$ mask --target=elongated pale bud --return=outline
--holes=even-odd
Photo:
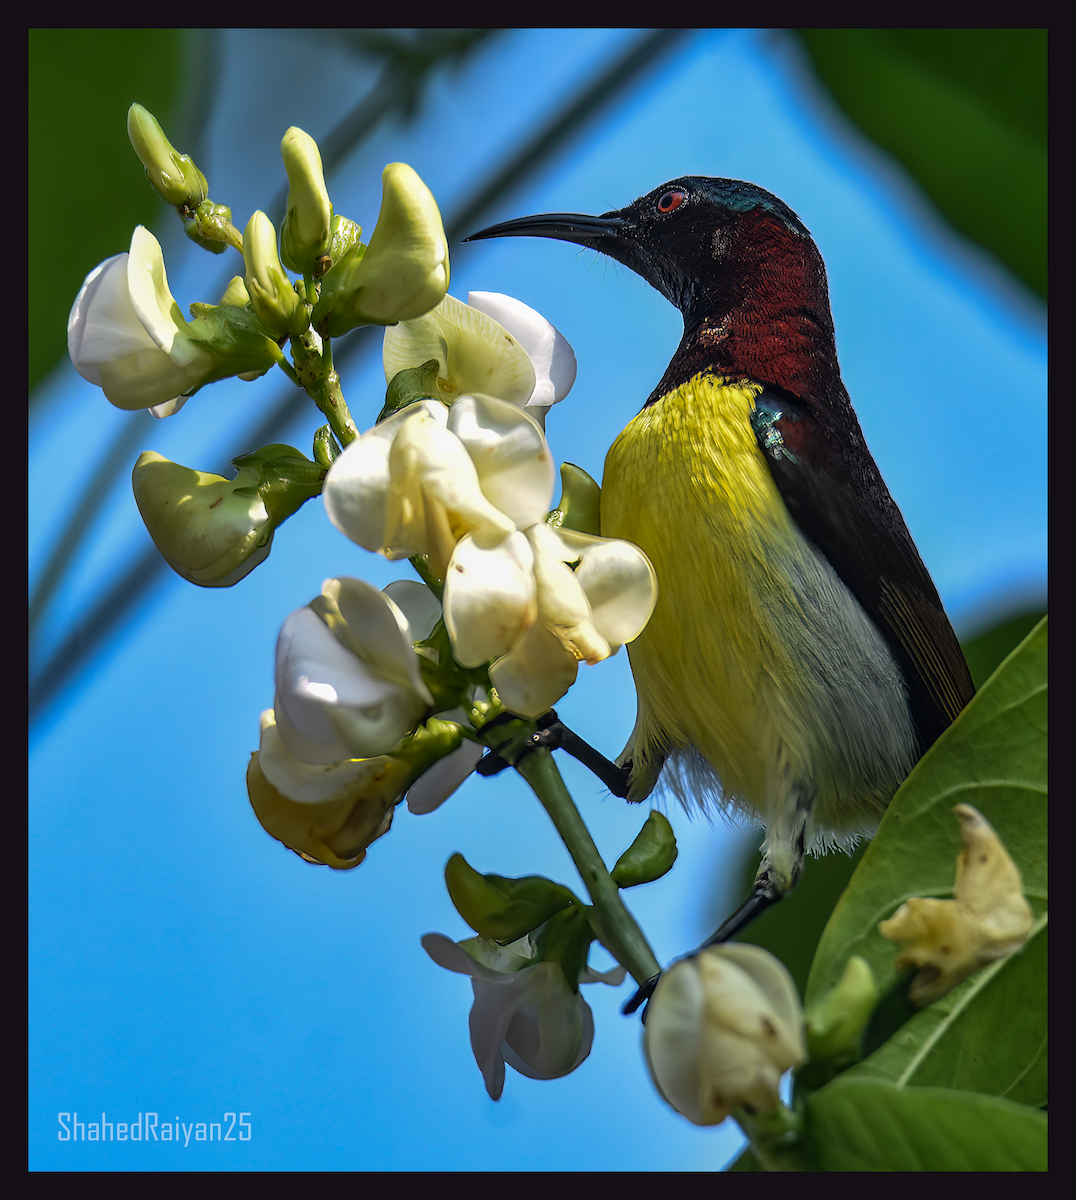
[[[281,259],[289,269],[307,275],[320,276],[330,249],[333,208],[326,189],[321,157],[315,140],[296,126],[287,130],[281,143],[281,151],[289,183],[286,217],[281,232]]]
[[[388,164],[383,173],[383,201],[378,221],[367,248],[355,247],[324,276],[322,295],[313,313],[313,325],[325,336],[338,336],[362,324],[388,325],[422,316],[438,305],[446,294],[449,282],[448,246],[437,204],[419,176],[405,163]]]
[[[265,326],[277,337],[302,333],[308,323],[305,310],[284,270],[277,253],[277,235],[272,223],[264,212],[256,211],[251,217],[244,232],[243,247],[246,289],[255,313]]]
[[[208,197],[207,180],[190,157],[177,151],[170,143],[158,121],[147,109],[136,103],[128,110],[127,131],[132,145],[144,167],[150,184],[165,202],[177,208],[194,208]]]

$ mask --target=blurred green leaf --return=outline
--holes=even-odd
[[[34,269],[29,273],[30,389],[65,355],[68,313],[87,272],[102,260],[128,249],[134,225],[154,225],[164,208],[146,181],[143,168],[127,140],[126,117],[130,103],[138,101],[151,110],[174,140],[179,136],[173,119],[179,87],[185,31],[172,29],[31,29],[29,36],[29,252]]]
[[[900,1085],[941,1086],[995,1095],[1038,1108],[1047,1102],[1047,1008],[1047,932],[1044,914],[1023,949],[977,973],[939,1001],[917,1013],[871,1056],[847,1071],[844,1077],[881,1078]]]
[[[798,29],[815,71],[842,110],[867,136],[895,157],[913,176],[943,215],[959,232],[988,249],[1043,299],[1046,292],[1046,29]]]
[[[807,1003],[835,985],[850,954],[861,954],[870,963],[881,993],[891,992],[900,982],[894,967],[895,947],[877,932],[877,923],[890,916],[910,896],[951,896],[955,878],[955,861],[961,847],[958,823],[950,810],[957,803],[970,803],[990,821],[1022,874],[1023,888],[1037,916],[1045,910],[1047,895],[1046,842],[1046,669],[1047,627],[1045,618],[1000,668],[913,771],[892,802],[873,841],[822,935],[807,987]]]
[[[971,637],[962,639],[961,644],[976,689],[982,687],[1002,662],[1024,639],[1046,614],[1044,606],[1014,615],[993,624]]]
[[[806,1103],[806,1132],[814,1147],[821,1171],[1013,1171],[1046,1170],[1047,1161],[1047,1117],[1036,1110],[994,1097],[942,1088],[902,1088],[882,1081],[841,1077],[809,1097]]]

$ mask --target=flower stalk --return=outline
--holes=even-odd
[[[816,1170],[817,1166],[802,1136],[803,1122],[802,1116],[780,1103],[776,1108],[767,1113],[753,1113],[742,1107],[735,1110],[732,1115],[750,1141],[752,1150],[764,1170],[771,1171],[793,1171]]]
[[[310,329],[292,341],[293,358],[296,376],[300,385],[314,401],[327,420],[340,445],[345,448],[358,438],[359,433],[343,395],[339,375],[332,364],[331,355],[327,352],[328,340],[319,346],[319,336]]]
[[[595,844],[570,795],[548,750],[536,749],[524,755],[516,764],[516,769],[531,787],[547,812],[572,857],[586,888],[599,920],[599,939],[639,984],[659,973],[661,969],[647,940],[621,898],[619,889],[608,872]]]

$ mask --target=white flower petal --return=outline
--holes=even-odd
[[[503,294],[487,292],[470,292],[468,298],[468,304],[491,317],[520,342],[534,366],[536,380],[534,389],[527,403],[529,407],[545,408],[565,397],[575,382],[577,371],[576,358],[568,342],[559,331],[537,312],[520,301]]]
[[[542,962],[519,974],[515,1001],[516,1007],[505,1033],[501,1050],[506,1063],[529,1078],[540,1079],[559,1078],[575,1070],[590,1053],[594,1033],[593,1015],[587,1002],[568,986],[561,966],[554,962]],[[525,975],[526,987],[521,986]]]
[[[185,404],[190,397],[181,395],[170,400],[160,404],[151,406],[148,410],[153,417],[160,419],[166,418],[176,414]]]
[[[429,637],[442,615],[441,604],[433,593],[425,584],[407,580],[399,580],[388,584],[383,590],[383,594],[389,598],[405,616],[408,626],[406,633],[408,640],[413,643],[424,640]]]
[[[645,627],[653,611],[657,597],[657,578],[647,556],[634,544],[622,540],[591,538],[589,546],[579,545],[580,565],[574,573],[587,598],[594,626],[614,649],[635,639]],[[570,545],[580,543],[588,536],[561,529],[558,534]]]
[[[367,664],[343,646],[310,607],[293,612],[282,627],[277,647],[275,710],[280,737],[289,751],[304,762],[321,765],[355,757],[370,757],[388,752],[414,725],[425,709],[425,702],[407,689],[377,676]]]
[[[533,417],[515,405],[492,396],[463,396],[450,410],[448,427],[462,442],[473,462],[484,496],[521,529],[544,519],[551,506],[555,475],[553,458],[539,426]]]
[[[510,653],[493,664],[489,672],[491,682],[505,708],[521,716],[536,719],[545,713],[565,694],[575,681],[579,662],[544,625],[536,621],[515,644]]]
[[[538,622],[548,628],[575,658],[593,664],[609,656],[609,645],[593,625],[587,598],[575,574],[566,564],[563,557],[562,541],[550,526],[539,522],[525,531],[534,551],[538,610]]]
[[[408,810],[417,815],[426,814],[435,810],[456,790],[472,772],[484,753],[484,748],[477,743],[465,739],[457,749],[439,760],[423,774],[409,790],[406,795]]]
[[[530,397],[535,387],[535,373],[529,357],[523,347],[497,323],[482,313],[447,295],[441,303],[423,317],[386,328],[383,356],[386,378],[389,382],[400,370],[417,367],[434,357],[439,361],[439,390],[448,403],[463,394],[481,393],[496,396],[522,406]]]
[[[68,326],[68,348],[73,364],[82,376],[100,387],[100,376],[96,369],[98,365],[145,351],[156,350],[156,345],[145,330],[131,306],[127,278],[128,253],[123,253],[105,260],[88,275],[71,309]]]
[[[385,544],[386,508],[390,485],[389,454],[392,442],[401,426],[418,412],[443,426],[447,421],[448,409],[436,401],[422,401],[396,413],[364,433],[347,447],[332,465],[326,478],[323,493],[327,513],[333,524],[355,542],[367,550],[384,553],[391,558],[407,557],[423,551],[417,547],[392,547]]]
[[[258,762],[264,776],[281,795],[298,802],[317,803],[339,800],[358,790],[366,779],[374,777],[384,769],[382,759],[347,759],[338,763],[310,765],[300,760],[288,751],[279,735],[273,709],[267,709],[261,715],[261,733]]]
[[[377,677],[415,694],[426,705],[433,705],[433,699],[421,677],[420,661],[412,646],[413,636],[406,616],[389,596],[361,580],[345,577],[323,582],[322,595],[337,607],[345,625],[339,628],[329,613],[327,618],[336,638],[355,655],[372,669]]]
[[[514,532],[491,549],[482,549],[471,536],[463,538],[456,547],[445,580],[444,603],[445,622],[457,661],[464,667],[479,666],[507,652],[534,618],[536,611],[532,550],[523,534]]]

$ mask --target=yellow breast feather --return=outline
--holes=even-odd
[[[881,636],[821,554],[798,532],[774,484],[749,420],[761,385],[702,374],[645,408],[622,432],[607,456],[601,498],[601,534],[635,542],[649,555],[658,576],[659,596],[651,622],[629,650],[640,705],[636,728],[623,758],[632,760],[632,800],[647,796],[668,759],[663,781],[686,804],[711,799],[768,820],[798,779],[815,781],[819,827],[842,834],[866,832],[916,758],[902,677]]]

